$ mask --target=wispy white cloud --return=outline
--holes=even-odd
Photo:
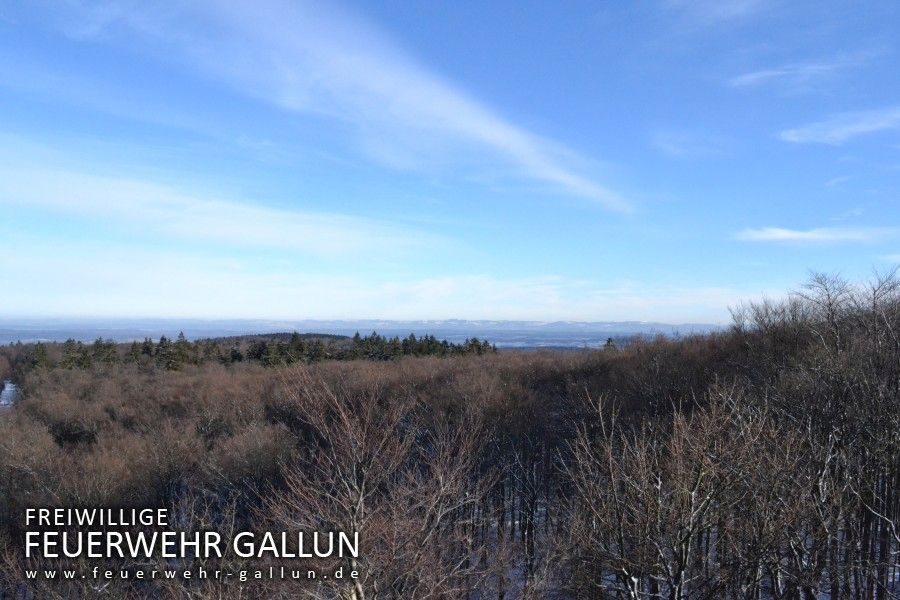
[[[778,135],[782,140],[794,143],[818,143],[838,145],[858,136],[875,133],[882,131],[900,129],[900,106],[882,109],[838,114],[824,120],[797,128],[784,130]]]
[[[482,273],[426,277],[371,278],[364,272],[324,274],[298,265],[261,265],[211,256],[187,256],[163,247],[155,250],[82,241],[74,244],[16,238],[29,246],[28,262],[10,253],[0,254],[0,272],[17,284],[5,289],[0,316],[157,317],[202,318],[328,319],[343,318],[427,319],[448,318],[552,320],[644,320],[648,318],[671,323],[728,321],[727,307],[752,298],[760,291],[711,286],[649,285],[631,282],[611,284],[557,276],[505,277]]]
[[[738,88],[755,87],[765,85],[779,85],[791,92],[799,92],[811,90],[818,84],[833,78],[842,72],[863,66],[882,53],[878,51],[865,51],[841,56],[828,60],[805,62],[794,62],[746,73],[730,78],[727,83],[732,87]]]
[[[251,4],[204,2],[162,12],[143,4],[91,7],[71,14],[64,27],[74,35],[132,43],[136,34],[156,51],[170,52],[206,75],[226,83],[240,92],[287,110],[329,117],[340,123],[351,124],[361,137],[361,147],[380,161],[396,167],[415,168],[448,154],[458,163],[471,167],[484,163],[484,158],[472,156],[474,150],[515,166],[521,176],[549,184],[565,192],[593,200],[611,210],[626,211],[632,207],[626,199],[587,174],[586,162],[560,144],[516,125],[443,78],[421,65],[374,25],[339,9],[332,3],[313,1],[260,0]]]
[[[152,236],[245,249],[273,249],[323,257],[370,256],[374,253],[395,253],[446,244],[444,239],[387,223],[339,214],[274,207],[263,204],[211,197],[148,181],[45,168],[18,167],[0,167],[0,206],[47,210],[53,215],[63,215],[108,227],[113,230],[141,236]]]
[[[840,176],[829,179],[823,184],[827,187],[833,187],[845,183],[853,178],[850,176]]]
[[[389,288],[412,300],[408,310],[414,311],[413,304],[428,306],[443,302],[458,303],[477,307],[482,300],[487,300],[488,311],[479,313],[481,317],[488,318],[587,320],[643,320],[645,315],[652,314],[661,320],[672,323],[708,320],[719,322],[727,318],[727,307],[756,296],[759,290],[738,289],[721,286],[702,286],[652,285],[635,281],[608,283],[557,276],[522,278],[500,278],[488,275],[444,277],[390,285]],[[770,293],[777,294],[776,290],[766,290]]]
[[[443,253],[454,242],[424,231],[375,220],[245,202],[166,183],[65,169],[55,166],[52,152],[20,146],[20,153],[38,156],[50,166],[36,166],[27,160],[5,156],[0,172],[0,209],[13,220],[0,221],[0,236],[14,252],[0,253],[0,270],[6,283],[0,316],[55,316],[245,318],[470,318],[560,320],[657,320],[673,322],[721,321],[727,318],[726,307],[752,295],[754,291],[712,286],[689,287],[635,282],[611,283],[559,275],[505,276],[465,271],[466,260],[451,267],[448,275],[420,265],[432,252]],[[28,223],[42,222],[40,230],[29,227]]]
[[[742,241],[763,242],[818,243],[853,242],[876,242],[896,236],[898,232],[896,228],[878,228],[874,227],[862,228],[817,228],[802,230],[774,227],[767,227],[756,229],[746,229],[736,233],[735,238]]]

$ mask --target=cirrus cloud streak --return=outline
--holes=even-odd
[[[333,120],[339,128],[349,125],[359,137],[362,151],[383,164],[404,170],[454,162],[461,168],[475,169],[486,161],[500,161],[513,167],[517,177],[540,182],[568,194],[586,198],[614,211],[629,212],[633,207],[629,201],[588,173],[590,162],[560,143],[516,125],[441,76],[422,65],[378,27],[330,2],[308,1],[260,0],[252,4],[203,2],[161,10],[137,3],[87,5],[67,13],[62,27],[74,38],[134,45],[136,38],[144,52],[162,53],[175,62],[186,64],[210,78],[224,83],[237,92],[287,111]]]
[[[777,227],[765,227],[756,229],[745,229],[734,235],[735,239],[743,241],[758,242],[817,243],[858,242],[876,242],[896,236],[897,228],[878,228],[874,227],[862,228],[815,228],[803,230]]]
[[[837,114],[824,120],[796,128],[784,130],[778,136],[784,141],[794,143],[814,143],[838,145],[860,136],[890,130],[900,129],[900,106],[881,109]]]

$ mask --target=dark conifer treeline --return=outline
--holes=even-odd
[[[453,343],[428,335],[418,337],[412,333],[405,338],[383,336],[375,332],[364,337],[357,333],[351,338],[294,333],[190,341],[181,332],[174,341],[162,335],[156,343],[150,338],[125,344],[99,338],[89,345],[70,339],[62,343],[11,344],[1,352],[12,366],[12,370],[20,376],[30,370],[60,367],[67,369],[88,369],[119,364],[153,366],[166,370],[178,370],[187,366],[214,363],[227,365],[248,360],[270,367],[283,366],[295,363],[312,363],[324,360],[392,360],[407,356],[459,356],[469,354],[479,355],[496,352],[496,347],[486,340],[467,339],[462,343]]]

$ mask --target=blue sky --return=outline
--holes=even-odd
[[[0,277],[3,284],[0,316],[331,318],[728,321],[728,305],[796,289],[812,268],[860,279],[900,263],[900,4],[761,0],[598,2],[308,2],[302,1],[200,2],[6,2],[0,9]]]

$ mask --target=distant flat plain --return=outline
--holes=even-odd
[[[284,332],[317,333],[342,335],[365,334],[375,332],[385,336],[430,335],[453,342],[461,342],[470,337],[486,338],[500,348],[587,348],[603,346],[610,337],[616,340],[632,337],[664,335],[672,337],[709,332],[721,329],[721,325],[697,323],[672,324],[634,321],[612,322],[469,320],[296,320],[113,319],[72,319],[0,318],[0,344],[23,342],[75,340],[89,342],[101,337],[121,342],[164,336],[173,337],[182,331],[190,339]]]

